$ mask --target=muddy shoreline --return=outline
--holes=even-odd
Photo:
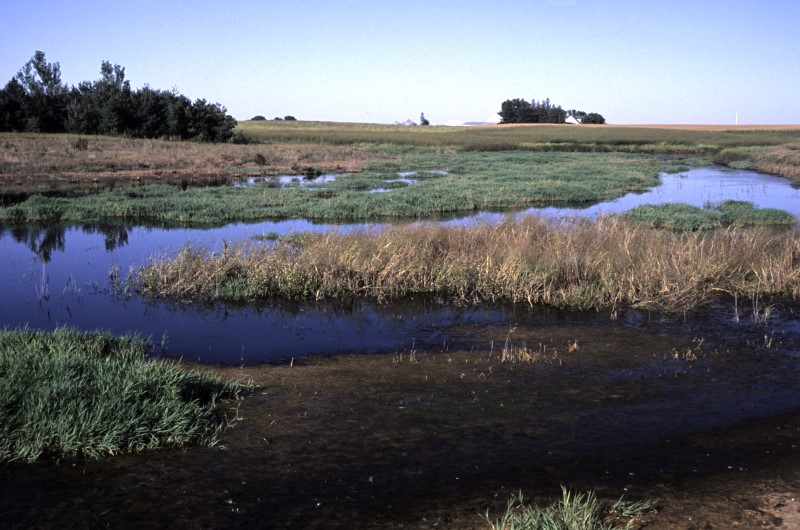
[[[527,497],[546,503],[560,495],[560,485],[595,491],[603,498],[660,499],[661,512],[640,521],[649,528],[791,528],[798,516],[797,494],[800,490],[800,436],[799,363],[790,351],[739,342],[697,341],[654,331],[643,336],[628,330],[547,326],[517,330],[515,345],[548,345],[550,354],[526,364],[500,363],[498,351],[449,349],[299,359],[291,363],[243,367],[217,367],[212,370],[226,377],[250,377],[259,388],[242,402],[225,404],[225,412],[238,422],[222,436],[222,446],[124,456],[89,462],[48,462],[0,467],[0,526],[7,528],[73,526],[106,527],[421,528],[488,528],[480,514],[502,512],[510,495],[522,489]],[[487,329],[482,340],[503,330]]]

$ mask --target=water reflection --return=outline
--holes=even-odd
[[[17,243],[23,244],[35,254],[43,263],[47,263],[51,261],[53,251],[64,251],[66,238],[66,226],[54,226],[46,228],[22,227],[14,227],[8,230]],[[3,229],[0,227],[0,238],[3,234]]]
[[[465,339],[476,329],[489,325],[504,325],[514,321],[533,323],[550,317],[541,313],[514,314],[518,310],[500,307],[454,308],[420,300],[392,307],[358,303],[344,306],[318,305],[275,305],[259,308],[216,307],[206,308],[147,303],[139,299],[117,296],[108,277],[111,269],[123,276],[155,255],[173,253],[186,244],[200,245],[212,251],[221,249],[223,242],[234,243],[255,238],[306,231],[342,233],[378,229],[383,225],[357,224],[345,225],[315,224],[303,219],[252,224],[238,223],[210,229],[198,229],[88,224],[81,226],[16,227],[0,229],[0,288],[4,294],[0,309],[0,325],[50,329],[66,325],[87,329],[105,329],[119,334],[134,332],[153,337],[157,342],[166,334],[169,354],[203,361],[255,363],[304,355],[349,352],[374,352],[409,347],[413,342],[424,348]],[[703,168],[680,175],[665,175],[661,186],[647,193],[628,196],[584,209],[532,209],[519,214],[595,216],[624,210],[645,203],[673,201],[700,204],[729,199],[750,200],[758,206],[784,208],[800,218],[800,190],[793,189],[785,179],[750,172]],[[441,223],[463,225],[501,222],[507,214],[481,213]],[[618,323],[625,326],[644,326],[648,316],[631,312]],[[800,336],[800,327],[791,319],[773,325],[793,336]],[[555,319],[583,319],[592,317],[558,314]]]
[[[0,226],[0,239],[7,230],[17,243],[23,244],[40,260],[44,263],[48,263],[52,260],[54,252],[64,252],[65,248],[68,230],[72,230],[66,225],[55,225],[47,227],[21,226],[7,228]],[[103,224],[96,225],[89,224],[79,227],[86,234],[101,234],[104,238],[104,247],[107,252],[111,252],[118,248],[128,244],[128,238],[129,228],[123,225]]]

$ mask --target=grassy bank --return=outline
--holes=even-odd
[[[792,230],[773,234],[766,229],[738,230],[706,234],[661,232],[621,219],[606,218],[595,223],[583,221],[567,229],[533,217],[514,223],[473,228],[395,227],[376,233],[340,235],[306,235],[273,246],[252,243],[209,255],[201,248],[186,247],[176,255],[154,258],[135,273],[132,284],[146,296],[193,301],[261,302],[276,298],[306,300],[364,297],[382,301],[410,296],[428,296],[470,303],[501,300],[582,309],[610,309],[627,306],[679,311],[699,307],[723,293],[741,300],[800,296],[800,270],[796,257],[800,252],[800,241]]]
[[[370,162],[357,174],[340,174],[331,182],[295,182],[285,185],[266,177],[249,187],[180,187],[164,185],[113,188],[74,197],[46,197],[36,194],[20,204],[0,208],[0,222],[9,224],[43,222],[155,222],[182,225],[203,225],[271,219],[303,218],[321,221],[373,221],[426,218],[451,214],[518,209],[538,204],[586,204],[617,197],[632,191],[643,191],[657,184],[660,171],[684,168],[680,163],[672,165],[650,156],[608,153],[565,153],[513,151],[464,151],[442,154],[435,149],[416,147],[398,150],[394,162]],[[413,182],[398,181],[399,172],[413,172]],[[392,191],[375,194],[377,189]]]
[[[667,203],[659,205],[644,205],[636,207],[625,213],[623,217],[654,228],[662,228],[683,231],[711,230],[721,228],[766,227],[786,228],[794,226],[797,221],[789,212],[772,208],[756,208],[751,202],[729,200],[717,205],[701,208],[681,203]]]
[[[51,333],[24,330],[0,330],[0,462],[33,461],[42,457],[96,457],[166,447],[180,447],[190,444],[214,444],[218,433],[226,424],[226,419],[216,410],[219,400],[238,397],[245,387],[235,382],[225,382],[212,376],[188,371],[173,363],[147,360],[150,344],[137,337],[116,337],[103,333],[84,333],[63,328]]]

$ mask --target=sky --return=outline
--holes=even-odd
[[[773,124],[800,124],[800,3],[796,0],[342,0],[124,0],[3,0],[0,4],[0,86],[4,86],[39,49],[50,63],[60,63],[62,80],[67,86],[99,79],[102,60],[123,66],[133,88],[175,89],[193,100],[199,98],[222,104],[238,120],[291,115],[301,120],[380,123],[419,119],[421,112],[433,123],[494,120],[506,99],[549,100],[565,108],[601,113],[610,124],[735,124]]]

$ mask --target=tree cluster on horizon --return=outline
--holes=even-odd
[[[539,102],[534,99],[530,102],[520,98],[505,100],[501,106],[501,110],[498,114],[501,118],[501,124],[516,123],[536,123],[563,124],[570,115],[583,123],[604,124],[605,120],[602,115],[595,113],[590,113],[574,110],[565,110],[559,105],[553,105],[548,98]]]
[[[47,63],[44,52],[36,51],[34,55],[0,92],[0,131],[121,135],[145,138],[171,138],[209,142],[219,142],[231,140],[237,121],[227,113],[224,106],[201,99],[192,102],[175,90],[169,91],[153,89],[146,85],[138,90],[132,90],[129,81],[125,80],[125,69],[104,60],[101,65],[101,78],[93,82],[85,81],[69,88],[62,83],[59,63]]]

